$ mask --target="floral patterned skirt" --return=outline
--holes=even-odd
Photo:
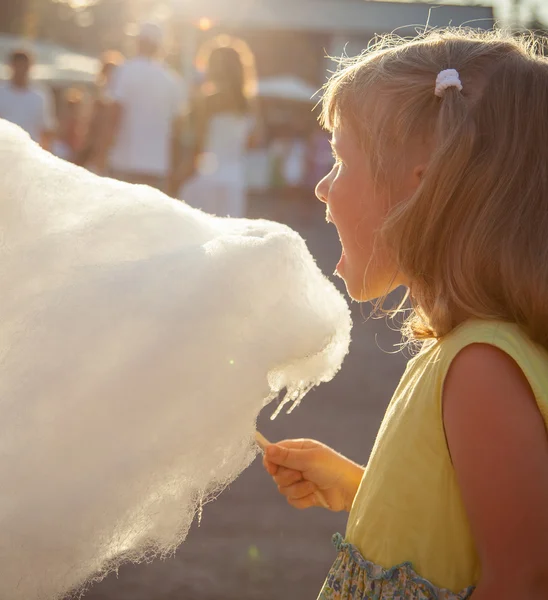
[[[388,569],[382,567],[364,559],[356,547],[344,541],[341,535],[337,533],[333,537],[333,542],[339,553],[329,573],[317,600],[465,600],[471,596],[474,588],[470,587],[456,594],[448,590],[437,588],[429,582],[416,574],[409,562],[403,563]]]

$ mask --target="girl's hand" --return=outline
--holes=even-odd
[[[297,440],[286,440],[266,446],[263,462],[266,470],[273,478],[278,487],[279,492],[287,498],[289,504],[300,509],[322,505],[322,496],[332,511],[350,510],[363,473],[363,468],[320,442],[309,439],[299,439]],[[321,494],[319,498],[317,492]]]

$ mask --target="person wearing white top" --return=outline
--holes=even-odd
[[[55,128],[55,120],[54,109],[51,95],[46,91],[30,83],[30,73],[32,65],[32,59],[29,53],[19,50],[11,53],[9,60],[12,75],[10,81],[0,85],[0,117],[19,126],[27,132],[33,140],[40,143],[44,148],[49,150]]]
[[[171,152],[174,122],[182,112],[186,95],[182,79],[160,61],[158,57],[162,42],[162,32],[158,26],[150,23],[142,26],[138,40],[138,56],[127,61],[116,70],[109,95],[111,102],[109,113],[111,125],[108,129],[109,140],[106,145],[102,168],[108,164],[109,174],[118,179],[132,183],[142,183],[163,189],[171,167]]]
[[[197,98],[194,107],[189,116],[189,123],[194,141],[192,150],[175,177],[171,192],[190,205],[211,214],[241,218],[246,216],[246,152],[258,129],[249,95],[253,82],[253,57],[247,47],[234,41],[228,42],[225,35],[213,41],[207,57],[206,83],[202,92]]]

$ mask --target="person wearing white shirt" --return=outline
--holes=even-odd
[[[32,58],[27,52],[19,50],[12,52],[9,59],[12,75],[10,81],[0,86],[0,117],[19,126],[27,132],[33,140],[40,143],[44,148],[49,150],[55,128],[55,120],[53,104],[51,96],[48,92],[30,84],[30,73],[32,65]]]
[[[110,92],[109,125],[106,132],[110,139],[105,143],[102,168],[108,167],[108,173],[115,178],[132,183],[141,183],[164,189],[171,167],[171,153],[175,120],[181,113],[186,99],[182,79],[160,61],[158,57],[162,42],[162,32],[158,26],[150,23],[142,26],[138,40],[138,55],[118,68],[115,74]]]

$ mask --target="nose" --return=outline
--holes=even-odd
[[[318,199],[322,202],[327,203],[327,196],[329,188],[329,179],[331,174],[329,173],[318,183],[315,189],[315,194]]]

